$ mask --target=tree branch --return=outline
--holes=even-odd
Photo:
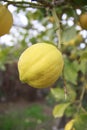
[[[45,7],[41,4],[40,3],[38,4],[30,2],[20,1],[14,1],[4,0],[0,0],[8,3],[8,5],[12,4],[14,6],[22,8],[30,8],[28,7],[37,8],[43,8]]]
[[[52,13],[55,20],[56,26],[57,26],[57,30],[56,33],[57,31],[58,41],[58,48],[61,49],[61,45],[62,41],[61,36],[61,32],[60,21],[56,13],[55,7],[54,9],[53,7]]]
[[[0,0],[8,3],[8,5],[11,4],[17,7],[28,8],[28,7],[37,8],[47,8],[45,7],[53,9],[51,8],[56,7],[63,5],[65,1],[66,0],[54,0],[51,2],[50,2],[46,0],[36,0],[37,2],[37,3],[22,1],[16,1],[4,0]]]
[[[46,7],[52,8],[53,6],[52,2],[51,2],[44,0],[37,0],[37,2],[38,2],[45,6]]]

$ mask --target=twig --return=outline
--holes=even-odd
[[[53,17],[54,17],[57,28],[57,32],[56,30],[58,38],[58,48],[61,49],[61,42],[62,44],[61,37],[61,32],[60,21],[56,13],[56,11],[54,7],[52,10]]]
[[[63,80],[63,84],[65,85],[63,85],[65,97],[65,101],[67,98],[67,97],[69,94],[67,90],[67,88],[66,83],[67,85],[64,75],[64,67],[63,70],[62,76]]]
[[[39,3],[40,4],[36,3],[29,2],[21,1],[11,1],[7,0],[3,0],[1,1],[7,2],[8,5],[12,4],[13,5],[17,7],[24,8],[30,8],[28,7],[37,8],[44,8],[44,5],[43,5]]]
[[[82,102],[84,95],[85,91],[85,87],[83,86],[82,90],[79,101],[78,112],[79,112],[82,107]]]
[[[50,2],[46,0],[37,0],[37,2],[38,2],[45,6],[46,7],[52,8],[53,6],[52,2]]]
[[[37,2],[37,3],[22,1],[16,1],[4,0],[0,0],[6,2],[9,4],[13,4],[14,6],[28,8],[28,7],[37,8],[48,8],[52,9],[54,7],[63,6],[61,5],[66,5],[65,0],[60,0],[53,2],[54,1],[40,0],[36,0]],[[23,5],[23,6],[22,7],[22,5]]]

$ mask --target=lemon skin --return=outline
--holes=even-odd
[[[53,45],[45,43],[38,43],[36,44],[35,44],[26,49],[21,55],[19,59],[18,64],[19,77],[21,81],[27,83],[31,86],[35,88],[45,88],[50,86],[54,84],[57,79],[58,79],[62,72],[64,63],[63,60],[63,58],[61,52]]]

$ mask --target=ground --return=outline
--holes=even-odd
[[[46,102],[42,100],[43,101],[38,101],[32,102],[26,101],[22,99],[19,100],[15,102],[4,102],[0,103],[0,123],[1,121],[0,125],[0,129],[5,130],[32,130],[30,129],[35,130],[64,130],[58,128],[58,124],[59,124],[61,120],[59,119],[54,119],[52,115],[52,107],[46,104]],[[21,127],[18,126],[22,125],[21,126]],[[18,123],[17,121],[18,119]],[[25,126],[26,124],[26,128]]]

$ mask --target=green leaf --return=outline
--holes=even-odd
[[[57,102],[58,101],[64,101],[65,100],[64,89],[62,88],[51,88],[51,93]]]
[[[65,115],[68,117],[73,117],[74,114],[76,114],[77,109],[74,105],[70,104],[72,105],[68,105],[70,106],[66,108],[68,109],[65,110]]]
[[[86,69],[87,64],[87,60],[83,60],[80,62],[79,69],[84,75],[86,72],[87,67]]]
[[[75,119],[75,121],[74,126],[75,130],[87,130],[87,114],[82,114],[78,115]]]
[[[87,59],[87,48],[86,51],[85,50],[81,56],[81,59]]]
[[[64,43],[65,42],[69,42],[70,40],[75,38],[77,34],[75,27],[73,26],[74,27],[70,27],[66,29],[63,31],[62,32],[62,42]]]
[[[78,83],[76,82],[77,80],[78,73],[77,73],[79,69],[78,66],[79,66],[77,61],[74,61],[72,62],[67,59],[65,59],[64,73],[64,76],[66,80],[76,85]]]
[[[58,88],[60,87],[56,88],[51,88],[51,93],[53,97],[54,97],[56,101],[60,102],[63,101],[64,102],[65,101],[65,97],[64,88]],[[67,96],[66,101],[74,102],[72,101],[74,101],[76,97],[76,93],[74,89],[72,89],[72,87],[67,84],[67,89],[66,87],[68,95]]]
[[[56,105],[53,110],[53,115],[55,118],[59,118],[63,116],[64,114],[65,109],[71,104],[69,103],[62,103],[57,105]]]

